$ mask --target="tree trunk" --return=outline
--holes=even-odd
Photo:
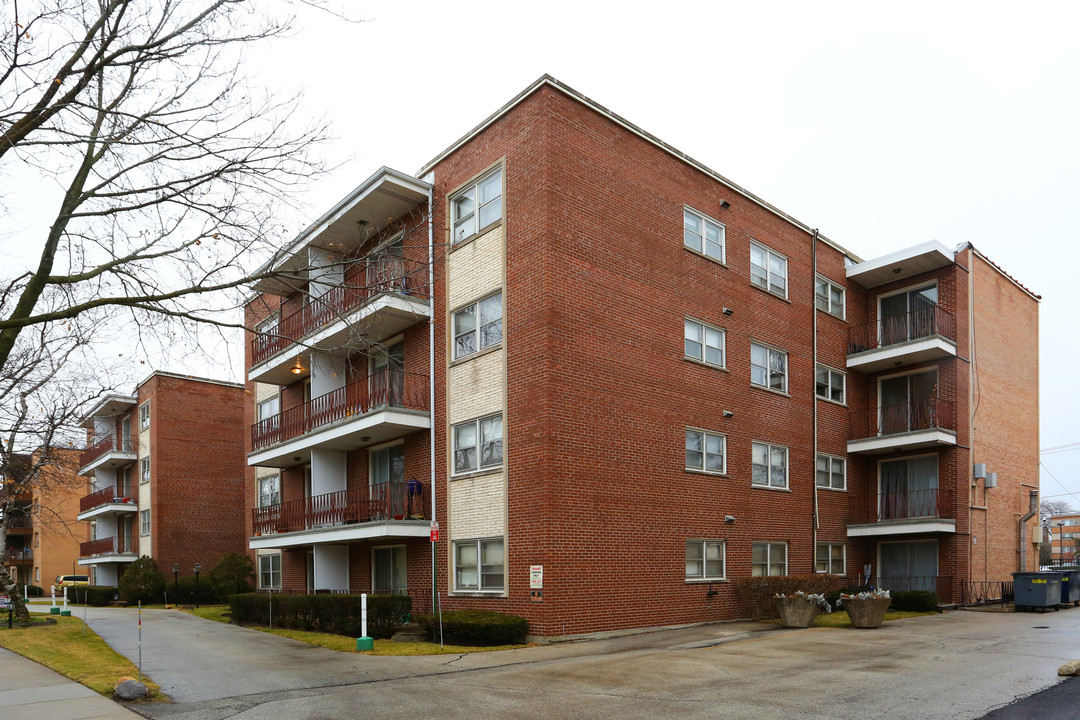
[[[15,607],[14,612],[20,622],[30,623],[30,614],[19,590],[19,586],[10,575],[4,566],[0,565],[0,592],[9,596],[14,603]]]

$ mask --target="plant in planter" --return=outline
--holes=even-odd
[[[793,627],[804,628],[810,626],[821,611],[832,612],[832,607],[822,594],[808,594],[798,590],[792,596],[787,596],[782,593],[774,594],[774,601],[783,627]]]
[[[837,604],[845,608],[854,628],[875,628],[881,626],[891,601],[890,591],[886,590],[873,590],[854,594],[841,594]]]

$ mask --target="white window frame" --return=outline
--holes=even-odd
[[[816,550],[816,563],[815,572],[819,574],[828,574],[846,576],[846,545],[842,543],[818,542]],[[839,549],[839,570],[837,570],[836,564],[837,560],[833,556],[835,549]],[[825,551],[824,561],[822,552],[823,548]],[[824,570],[822,567],[823,561],[825,565]]]
[[[147,400],[139,406],[139,425],[140,431],[148,429],[150,426],[151,421],[150,410],[150,400]]]
[[[816,278],[815,287],[815,304],[818,309],[841,319],[846,319],[846,288],[819,274]],[[839,300],[835,300],[834,293],[839,293]]]
[[[779,489],[790,489],[790,451],[788,447],[773,444],[762,441],[752,441],[752,456],[751,481],[752,487]],[[754,452],[758,446],[766,449],[766,471],[767,483],[756,482],[753,470],[759,463],[754,463]],[[783,451],[784,459],[784,475],[782,484],[774,483],[773,472],[774,465],[772,456],[779,451]]]
[[[755,286],[787,300],[789,283],[789,262],[787,257],[756,241],[751,241],[751,253],[750,257],[751,267],[751,283]],[[764,253],[765,264],[762,266],[754,261],[754,249]],[[783,263],[783,275],[774,272],[772,268],[774,258]],[[783,277],[783,292],[777,292],[773,287],[778,284],[774,279]],[[754,273],[754,268],[764,275],[763,279]]]
[[[451,430],[453,449],[451,459],[454,475],[464,474],[503,467],[505,459],[505,428],[502,413],[500,412],[453,425]],[[464,448],[458,448],[458,430],[462,429],[473,424],[475,444]],[[497,438],[484,436],[484,422],[498,417],[500,424],[500,433]],[[497,462],[483,462],[483,452],[484,444],[497,443],[499,458]],[[458,453],[471,448],[475,454],[474,462],[468,467],[459,468],[458,461]]]
[[[846,373],[822,364],[817,364],[815,374],[815,392],[817,398],[840,404],[846,404]],[[839,388],[834,384],[839,380]],[[821,394],[823,385],[825,394]],[[838,392],[839,398],[833,396]],[[824,382],[821,380],[824,373]]]
[[[503,342],[504,318],[502,295],[503,291],[499,290],[453,312],[451,319],[452,335],[452,358],[457,360],[498,345]],[[474,327],[470,330],[462,332],[458,331],[459,318],[467,313],[471,313],[474,320]],[[483,306],[485,302],[498,298],[498,317],[485,316]],[[472,337],[472,349],[462,352],[459,347],[459,338]],[[498,331],[498,339],[490,340],[491,328],[497,326]]]
[[[726,580],[726,542],[721,540],[708,540],[688,539],[685,544],[686,550],[685,560],[686,570],[685,580],[689,582],[721,581]],[[710,574],[708,570],[709,563],[708,552],[710,546],[718,549],[720,568],[720,574]],[[700,563],[700,574],[691,574],[691,562]],[[700,551],[700,555],[691,556],[692,549]]]
[[[143,484],[149,483],[151,479],[151,456],[145,456],[140,459],[140,485]]]
[[[846,458],[820,453],[817,456],[815,470],[815,480],[818,488],[824,489],[846,491]],[[840,486],[836,486],[832,483],[836,475],[835,470],[838,463],[840,466],[840,473],[841,482]],[[821,473],[825,473],[827,481],[824,485],[821,481]],[[820,466],[823,460],[825,463],[825,468],[823,472]]]
[[[151,533],[151,524],[150,509],[140,510],[140,536],[149,536]]]
[[[686,317],[684,321],[684,356],[689,359],[720,368],[726,368],[726,331],[714,325]],[[709,359],[709,348],[719,352],[719,362],[715,362]],[[693,354],[691,344],[699,345],[701,349],[701,355]],[[691,331],[696,331],[698,335],[698,340],[691,337]],[[710,343],[710,331],[714,335]]]
[[[453,545],[453,571],[455,591],[460,592],[500,593],[505,591],[506,583],[506,545],[503,537],[492,537],[455,541]],[[493,567],[501,567],[502,583],[497,586],[493,585],[489,586],[485,585],[485,577],[483,559],[485,546],[490,543],[499,543],[502,548],[502,562],[500,566],[489,566]],[[468,546],[474,547],[476,552],[476,565],[468,565],[463,567],[475,567],[476,579],[475,585],[460,583],[461,567],[459,563],[459,548]]]
[[[258,588],[262,590],[280,590],[282,586],[281,581],[282,581],[281,552],[274,552],[272,553],[262,553],[257,556],[257,572]],[[269,576],[269,584],[264,582],[264,574]],[[264,570],[264,560],[269,567]],[[274,567],[276,559],[276,569]]]
[[[257,478],[256,499],[257,504],[256,507],[261,508],[270,507],[281,504],[281,477],[279,473],[271,475]],[[263,489],[264,484],[268,485],[272,482],[274,489],[269,493],[264,493]],[[267,502],[263,500],[268,497],[271,501]]]
[[[280,405],[280,394],[275,394],[274,396],[261,401],[256,404],[256,421],[261,424],[264,421],[279,416],[281,412]],[[277,425],[274,423],[268,423],[268,425]],[[268,411],[273,409],[273,413]]]
[[[786,542],[761,541],[756,541],[752,543],[751,564],[751,576],[756,577],[788,575],[788,546]],[[781,564],[773,559],[773,554],[779,548],[783,548],[783,572],[777,573],[773,573],[769,572],[773,565]],[[759,546],[764,546],[766,555],[764,563],[754,561],[753,556],[754,549]],[[763,572],[759,573],[755,571],[763,565]]]
[[[684,246],[697,253],[721,263],[726,263],[726,225],[684,205]],[[709,240],[709,229],[714,229],[714,237],[719,239]],[[718,254],[709,251],[710,246],[718,248]],[[690,227],[693,220],[697,220],[697,228]]]
[[[685,432],[686,450],[686,469],[690,471],[721,475],[725,475],[727,471],[726,462],[727,458],[726,445],[726,435],[694,428],[686,428]],[[714,456],[720,455],[721,466],[719,470],[709,468],[709,455]],[[691,435],[700,436],[700,451],[690,449]],[[719,441],[720,445],[719,453],[715,452],[709,452],[708,448],[710,439]],[[699,453],[701,457],[701,465],[692,465],[689,457],[691,452]]]
[[[487,228],[502,220],[504,211],[503,197],[504,193],[502,166],[493,169],[452,195],[449,200],[451,223],[451,244],[455,245],[477,235]],[[472,210],[459,218],[460,207],[459,200],[471,195]],[[497,207],[497,216],[489,219],[481,227],[479,217],[489,207]],[[479,198],[481,189],[488,189],[494,186],[498,188],[498,194],[487,199]]]
[[[751,384],[776,392],[787,393],[788,385],[788,356],[787,352],[759,342],[751,341]],[[773,355],[783,358],[783,371],[779,374],[782,380],[780,387],[773,387]],[[763,350],[766,354],[766,365],[762,366],[754,361],[755,348]],[[764,382],[760,382],[755,378],[756,370],[764,373]]]

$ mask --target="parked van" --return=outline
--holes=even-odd
[[[78,585],[89,585],[88,575],[62,575],[57,576],[53,587],[57,595],[63,594],[63,588]]]

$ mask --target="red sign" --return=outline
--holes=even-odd
[[[430,527],[430,542],[439,542],[439,522],[432,520]]]

